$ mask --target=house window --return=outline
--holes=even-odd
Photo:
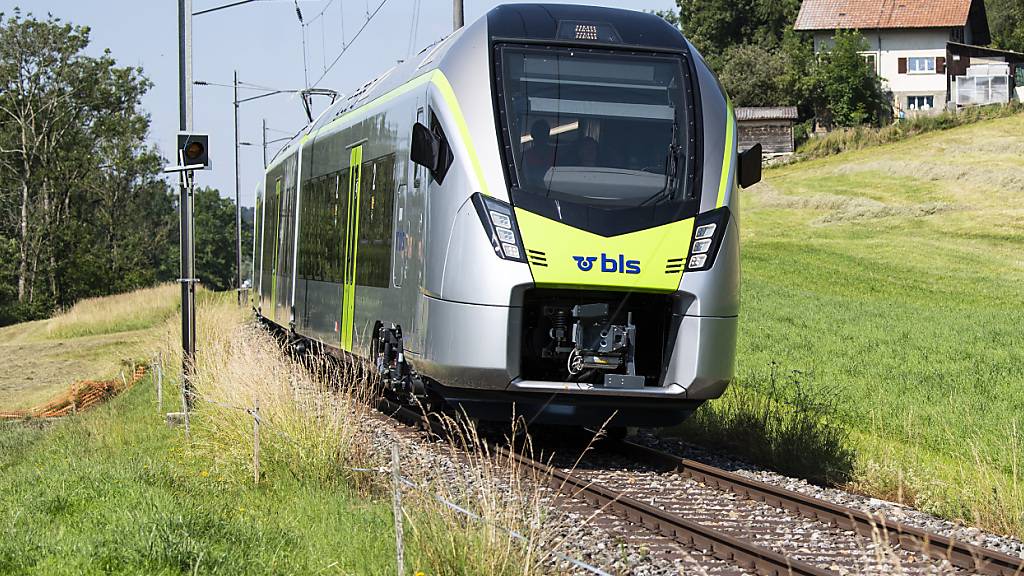
[[[910,57],[908,60],[908,73],[935,73],[935,57]]]
[[[910,110],[931,110],[934,106],[934,96],[930,95],[925,96],[908,96],[907,101],[907,108]]]
[[[862,53],[861,56],[865,61],[871,71],[877,73],[876,56],[875,54],[867,53]]]

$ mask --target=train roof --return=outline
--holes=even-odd
[[[673,51],[686,51],[688,46],[681,32],[662,18],[654,14],[624,9],[579,5],[549,4],[508,4],[495,7],[480,19],[421,50],[418,54],[394,66],[337,101],[304,128],[275,155],[269,166],[275,165],[280,158],[290,152],[305,135],[312,133],[348,112],[361,106],[421,75],[439,67],[447,51],[458,44],[458,40],[469,27],[486,24],[490,42],[503,41],[585,43],[596,45],[632,46],[637,48]]]
[[[618,47],[629,46],[677,51],[686,49],[686,43],[680,31],[655,14],[624,9],[593,6],[554,4],[510,4],[498,6],[487,13],[489,35],[492,41],[504,39],[534,41],[545,40],[578,43],[582,42],[614,45]]]

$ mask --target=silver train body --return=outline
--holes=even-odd
[[[481,418],[502,419],[515,412],[536,421],[593,426],[613,417],[612,425],[659,426],[679,422],[705,401],[720,396],[733,378],[739,302],[738,184],[743,168],[760,175],[737,149],[732,105],[701,57],[677,30],[652,15],[614,9],[553,5],[504,5],[370,82],[329,109],[274,158],[257,193],[253,305],[259,318],[299,340],[376,364],[400,392],[431,395]]]

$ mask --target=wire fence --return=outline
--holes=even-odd
[[[391,444],[391,465],[374,468],[360,467],[341,467],[346,471],[358,473],[390,475],[393,489],[394,520],[396,535],[396,553],[397,575],[404,576],[404,540],[402,496],[402,488],[415,491],[434,500],[446,508],[477,523],[492,527],[521,543],[530,544],[529,538],[515,530],[499,525],[416,482],[401,474],[401,465],[398,442]],[[269,425],[260,414],[258,399],[251,407],[238,406],[203,397],[205,403],[246,414],[253,419],[253,454],[252,463],[254,484],[258,485],[260,481],[260,435],[268,432],[300,449],[302,445],[285,431]],[[588,573],[604,576],[612,576],[598,567],[554,550],[547,550],[549,555]],[[162,354],[153,359],[152,368],[156,377],[158,411],[162,408],[163,385]],[[182,416],[167,419],[183,422],[186,441],[191,442],[188,404],[183,391],[181,396]]]

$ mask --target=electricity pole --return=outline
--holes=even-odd
[[[195,292],[193,218],[193,204],[194,178],[183,171],[180,175],[180,240],[181,260],[180,265],[182,336],[182,385],[186,412],[191,408],[193,397],[192,376],[195,358]],[[192,0],[178,0],[179,32],[179,98],[180,108],[179,129],[184,132],[192,131],[192,55],[191,51],[192,31]],[[185,161],[183,153],[178,151],[179,165],[184,165]]]
[[[464,26],[464,7],[463,0],[453,0],[453,32]]]
[[[239,111],[238,88],[238,75],[236,69],[234,75],[233,89],[234,95],[233,101],[234,119],[234,151],[235,173],[235,196],[236,218],[235,236],[236,246],[236,289],[238,305],[242,306],[242,278],[241,263],[242,259],[241,252],[241,223],[239,157],[239,122],[238,117]]]
[[[262,140],[263,160],[263,164],[264,170],[267,166],[267,139],[266,135],[267,131],[266,120],[267,119],[263,118],[262,123]]]

